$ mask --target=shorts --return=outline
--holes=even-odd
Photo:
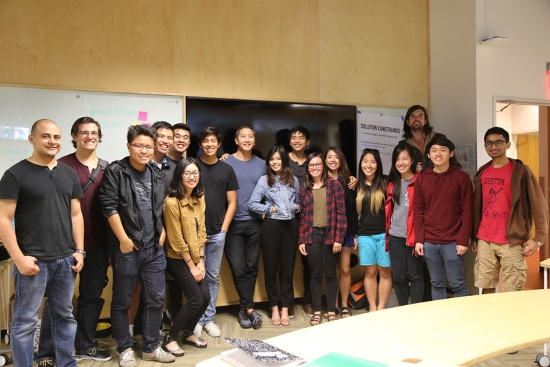
[[[477,245],[477,254],[474,268],[475,286],[479,288],[497,288],[499,281],[499,274],[502,273],[502,285],[504,291],[522,291],[526,281],[526,276],[527,264],[525,258],[521,253],[524,248],[520,245],[498,244],[482,240],[478,240]]]
[[[342,245],[347,247],[352,248],[354,247],[354,240],[355,236],[352,234],[346,234],[344,240],[344,241]]]
[[[362,266],[366,266],[377,265],[381,267],[391,267],[389,252],[386,252],[385,247],[385,239],[386,233],[381,234],[365,236],[358,236],[358,244],[360,264]]]

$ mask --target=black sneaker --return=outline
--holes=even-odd
[[[254,330],[258,329],[261,326],[262,322],[262,317],[260,313],[254,310],[255,311],[251,311],[248,315],[249,320]]]
[[[37,362],[38,367],[54,367],[55,365],[54,359],[46,357],[47,358],[42,359],[38,361]]]
[[[80,353],[81,356],[86,359],[91,359],[97,361],[102,361],[102,362],[111,360],[112,358],[110,354],[105,351],[98,349],[94,347],[95,348],[93,348],[86,352]]]
[[[295,316],[295,314],[294,305],[290,305],[288,309],[288,311],[289,319],[293,319]]]
[[[238,316],[239,323],[241,327],[241,328],[245,329],[252,328],[252,324],[247,313],[245,309],[243,309],[239,311]]]

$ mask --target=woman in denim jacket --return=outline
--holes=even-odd
[[[274,146],[269,152],[266,159],[266,174],[260,178],[251,197],[249,204],[249,209],[254,212],[265,215],[261,232],[261,245],[263,256],[265,279],[265,286],[268,297],[268,302],[272,309],[272,324],[286,326],[290,325],[288,314],[288,309],[294,297],[293,282],[293,277],[297,246],[298,231],[295,213],[299,211],[298,196],[299,183],[290,170],[288,154],[282,146]],[[280,292],[277,288],[277,272],[279,272]],[[279,312],[279,302],[282,308]]]

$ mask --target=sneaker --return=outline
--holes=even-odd
[[[83,357],[83,358],[87,359],[91,359],[97,361],[101,361],[103,362],[108,361],[112,359],[111,355],[105,351],[98,349],[95,347],[86,352],[81,353],[77,353]]]
[[[244,329],[248,329],[252,327],[252,323],[245,309],[243,309],[239,311],[238,315],[238,319],[240,327]]]
[[[293,319],[295,316],[294,305],[290,305],[288,309],[288,313],[289,319]]]
[[[199,324],[197,324],[194,329],[193,332],[194,335],[198,337],[201,337],[202,335],[203,326]]]
[[[305,305],[304,306],[304,310],[309,318],[313,317],[314,313],[313,307],[312,304],[307,304]]]
[[[252,326],[254,330],[256,330],[261,326],[262,322],[262,317],[260,313],[254,310],[255,311],[251,311],[250,314],[247,315]]]
[[[137,363],[134,356],[134,352],[132,348],[127,348],[127,349],[120,353],[119,356],[119,366],[122,367],[137,367]]]
[[[212,337],[219,337],[221,336],[221,332],[219,326],[213,322],[208,322],[204,327],[204,328],[208,334]]]
[[[38,367],[54,367],[55,363],[53,359],[49,358],[45,358],[37,362]]]
[[[171,363],[175,361],[175,356],[172,354],[165,351],[160,347],[156,347],[158,348],[152,352],[148,353],[149,352],[142,352],[142,359],[144,360],[161,362],[162,363]]]

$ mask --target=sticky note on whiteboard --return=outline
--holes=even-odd
[[[144,111],[139,111],[138,114],[138,120],[141,121],[147,121],[148,115],[148,113]]]

